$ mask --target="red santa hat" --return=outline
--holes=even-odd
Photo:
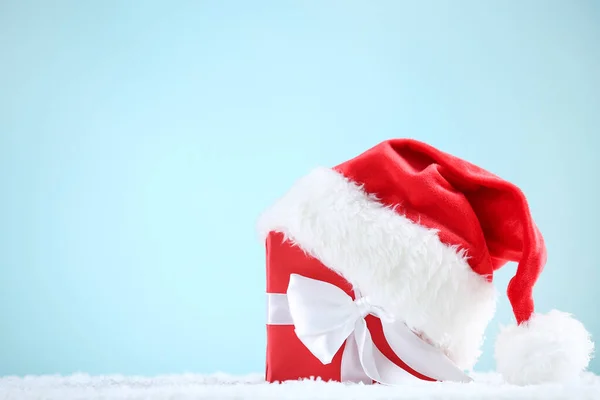
[[[556,311],[545,314],[535,314],[532,290],[546,262],[546,248],[541,234],[532,219],[526,198],[518,187],[474,165],[415,140],[396,139],[383,142],[355,158],[333,168],[317,168],[302,178],[260,218],[259,227],[264,236],[273,231],[280,232],[306,252],[340,274],[366,295],[401,319],[420,336],[441,349],[461,368],[470,370],[479,357],[485,329],[494,315],[497,295],[492,280],[494,272],[510,261],[518,262],[516,272],[508,287],[507,293],[517,324],[502,329],[496,342],[495,353],[498,371],[512,384],[527,384],[566,380],[577,376],[588,365],[594,346],[584,326],[568,314]]]

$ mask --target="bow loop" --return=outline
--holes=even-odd
[[[354,331],[356,322],[362,318],[359,308],[347,294],[340,288],[325,282],[310,279],[299,275],[291,274],[287,293],[290,313],[295,327],[296,334],[302,343],[324,364],[329,364],[346,339]]]

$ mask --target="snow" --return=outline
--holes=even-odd
[[[600,377],[590,373],[585,374],[568,384],[551,384],[522,387],[505,384],[497,374],[475,374],[473,383],[433,383],[423,382],[397,387],[377,385],[345,384],[315,380],[288,382],[280,384],[265,384],[262,374],[237,377],[223,374],[207,375],[188,374],[145,377],[111,375],[107,376],[93,376],[82,374],[67,376],[33,376],[0,378],[0,399],[5,400],[143,400],[256,399],[370,399],[434,399],[438,400],[463,399],[507,400],[534,399],[554,400],[559,399],[600,399]]]

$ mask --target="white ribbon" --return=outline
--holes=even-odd
[[[404,382],[418,380],[418,378],[396,365],[380,352],[373,342],[364,317],[371,314],[381,319],[385,338],[396,355],[414,370],[424,375],[440,381],[451,381],[468,382],[472,380],[440,351],[419,338],[402,322],[394,321],[382,308],[371,304],[365,296],[354,300],[338,287],[329,283],[312,279],[296,274],[291,274],[287,294],[268,294],[268,323],[276,325],[294,325],[297,338],[324,364],[329,364],[339,349],[346,342],[342,355],[341,380],[370,383],[374,381],[388,385],[396,385]]]

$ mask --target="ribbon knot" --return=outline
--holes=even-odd
[[[389,322],[393,322],[393,317],[388,313],[380,306],[372,304],[369,297],[365,296],[366,297],[361,297],[355,300],[354,303],[357,307],[360,317],[364,318],[369,315],[373,315],[381,319]]]

